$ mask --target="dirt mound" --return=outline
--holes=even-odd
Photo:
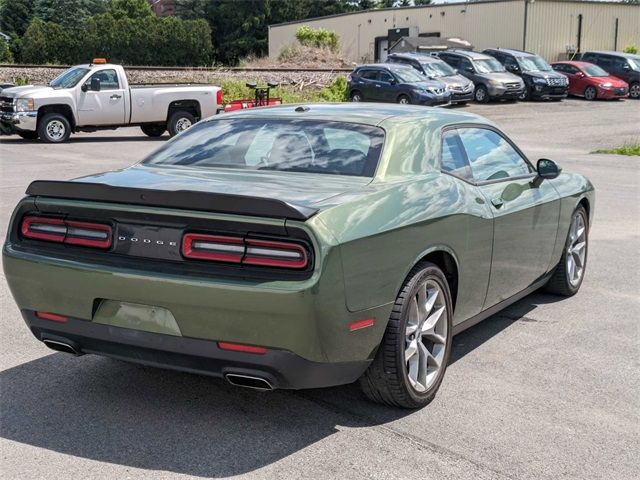
[[[296,46],[283,47],[277,60],[268,58],[250,59],[242,64],[243,67],[252,68],[297,68],[303,69],[326,68],[353,68],[354,64],[345,60],[337,53],[328,48],[321,48],[296,45]]]

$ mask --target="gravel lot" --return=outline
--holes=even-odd
[[[0,282],[0,330],[5,341],[0,358],[0,471],[5,479],[76,478],[92,479],[226,477],[268,478],[539,479],[557,478],[630,480],[639,476],[640,352],[638,322],[640,318],[640,158],[589,154],[591,150],[640,140],[640,102],[630,101],[607,103],[570,100],[559,103],[476,105],[465,108],[493,119],[534,159],[544,156],[557,160],[565,169],[587,174],[596,186],[597,200],[588,271],[580,294],[568,300],[536,293],[456,337],[451,365],[436,401],[420,411],[400,411],[366,402],[354,385],[321,390],[261,394],[232,387],[214,379],[142,367],[93,356],[76,358],[47,350],[26,329],[3,278]],[[75,135],[69,144],[52,146],[8,136],[0,138],[2,236],[14,205],[32,179],[64,179],[131,164],[164,141],[146,139],[136,127],[117,131]]]

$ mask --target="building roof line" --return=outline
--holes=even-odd
[[[372,9],[362,10],[309,18],[273,24],[269,24],[268,28],[297,24],[302,24],[306,22],[322,20],[333,18],[370,13],[385,12],[399,12],[418,9],[443,8],[443,7],[468,6],[485,4],[504,3],[523,3],[523,0],[482,0],[470,2],[466,0],[452,2],[413,6]],[[640,8],[640,5],[612,0],[536,0],[541,2],[558,3],[569,3],[624,6]]]

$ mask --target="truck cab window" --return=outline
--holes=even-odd
[[[107,69],[105,70],[101,70],[94,73],[89,77],[85,83],[86,87],[90,87],[92,79],[100,79],[100,86],[101,90],[117,90],[120,88],[117,74],[114,69]]]

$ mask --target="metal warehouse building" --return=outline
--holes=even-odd
[[[269,56],[275,59],[284,46],[296,44],[295,31],[302,25],[334,31],[339,34],[343,58],[355,62],[384,61],[389,48],[406,37],[451,37],[467,40],[478,50],[490,47],[516,48],[535,52],[550,61],[566,58],[576,51],[597,50],[621,50],[632,43],[640,47],[640,5],[616,2],[556,0],[505,0],[439,4],[415,7],[380,9],[330,16],[269,26]]]

